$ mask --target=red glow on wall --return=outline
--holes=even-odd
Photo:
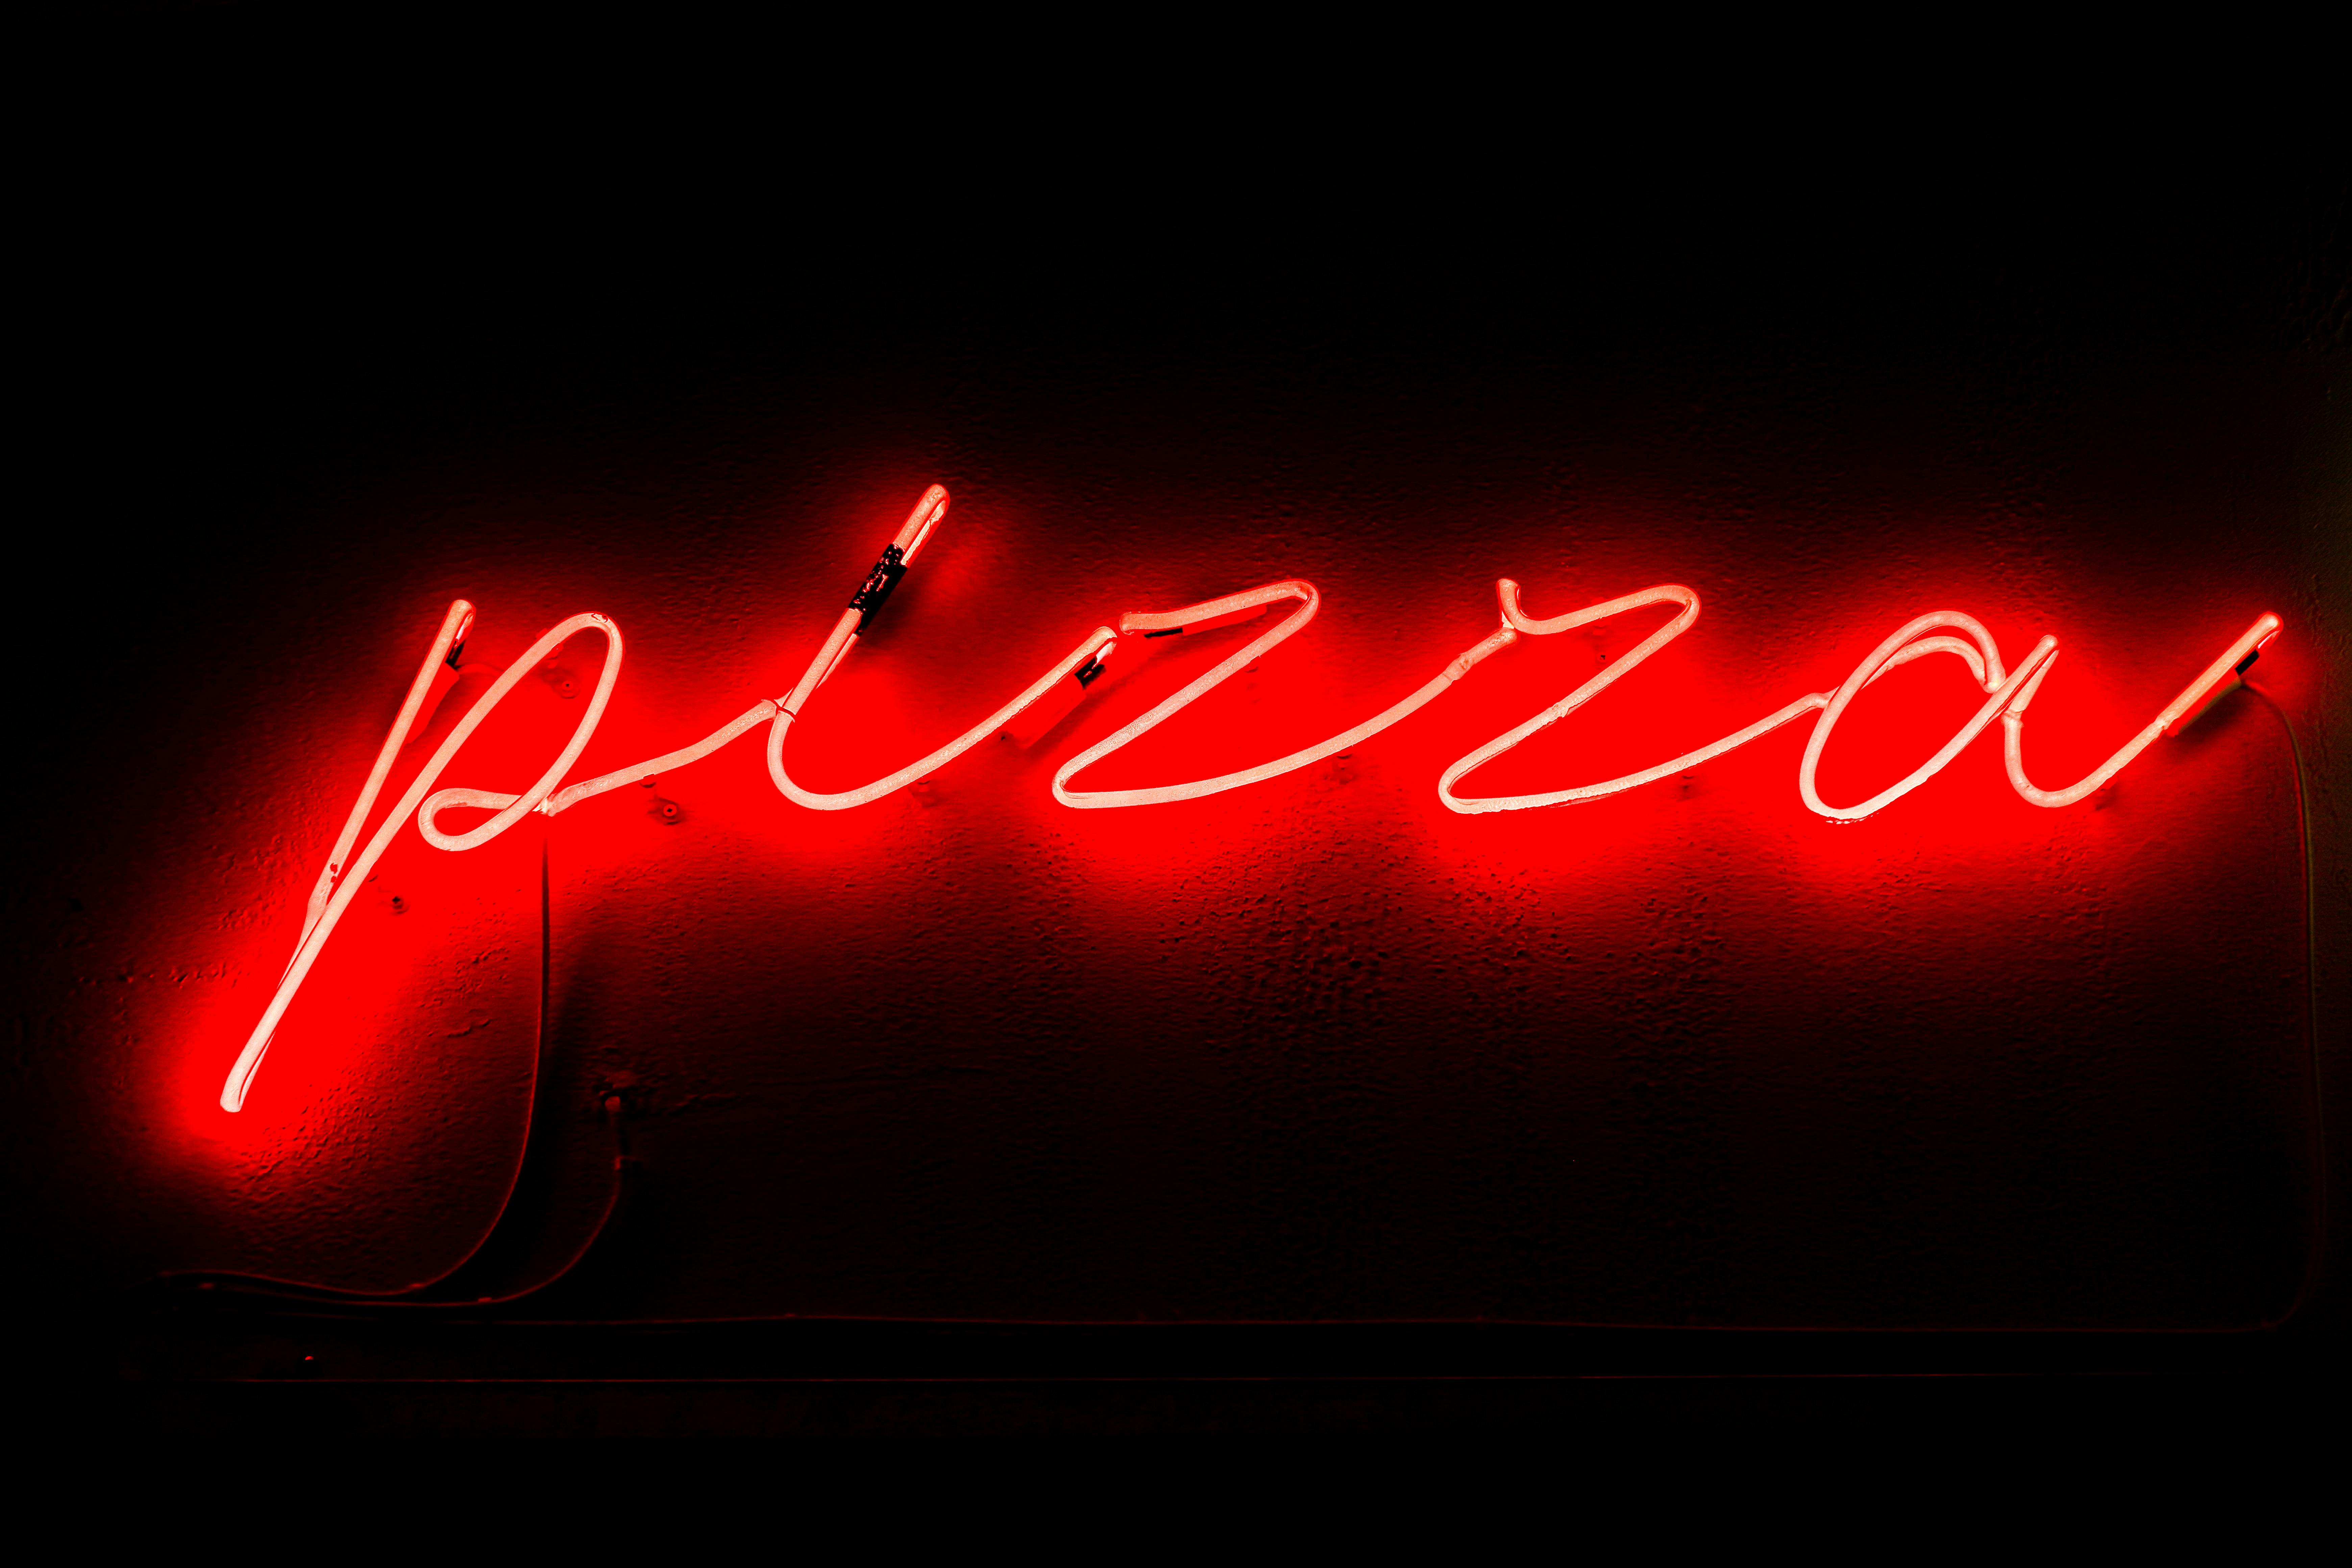
[[[475,611],[464,599],[451,605],[427,648],[308,901],[295,951],[220,1090],[220,1106],[240,1111],[287,1012],[310,984],[309,1005],[366,1012],[383,1004],[367,991],[383,968],[337,971],[325,956],[409,820],[435,851],[480,850],[530,817],[542,821],[629,785],[651,785],[764,726],[768,777],[787,801],[813,811],[839,814],[916,786],[997,735],[1034,746],[1048,740],[1091,694],[1108,689],[1154,654],[1232,626],[1276,617],[1255,637],[1059,767],[1050,792],[1063,806],[1097,810],[1195,803],[1338,761],[1425,709],[1505,651],[1666,605],[1675,613],[1556,701],[1456,758],[1437,776],[1437,798],[1449,812],[1472,818],[1601,801],[1681,778],[1805,717],[1817,715],[1796,770],[1796,793],[1808,810],[1832,822],[1860,822],[1929,784],[1998,723],[2007,779],[2016,796],[2039,807],[2066,807],[2090,798],[2163,734],[2177,733],[2229,685],[2280,627],[2276,616],[2262,615],[2143,726],[2068,786],[2038,787],[2027,773],[2025,721],[2058,658],[2057,639],[2045,635],[2011,668],[1984,624],[1956,610],[1917,616],[1876,645],[1833,689],[1811,691],[1737,729],[1594,783],[1469,795],[1455,787],[1491,764],[1507,778],[1507,754],[1589,708],[1610,713],[1626,741],[1651,747],[1673,726],[1671,701],[1652,700],[1644,721],[1601,703],[1622,680],[1696,625],[1700,595],[1683,584],[1661,584],[1548,618],[1527,615],[1513,580],[1498,582],[1499,625],[1398,700],[1351,725],[1265,760],[1268,741],[1299,721],[1292,703],[1276,722],[1219,721],[1209,736],[1179,725],[1158,737],[1160,760],[1176,752],[1211,771],[1185,780],[1076,787],[1079,775],[1118,758],[1199,702],[1256,669],[1314,619],[1322,602],[1313,584],[1296,578],[1097,626],[1010,700],[927,753],[860,784],[813,789],[787,767],[786,743],[821,690],[834,681],[948,510],[946,490],[927,489],[786,696],[758,701],[697,742],[562,787],[597,732],[617,684],[625,647],[618,626],[600,614],[576,614],[551,627],[503,672],[467,670],[459,658]],[[601,642],[592,690],[530,781],[511,791],[441,784],[444,776],[500,707],[560,652]],[[1922,669],[1862,700],[1880,680],[1938,654],[1956,660],[1969,680],[1960,708],[1936,722],[1892,779],[1861,784],[1829,745],[1859,750],[1864,772],[1882,756],[1841,726],[1859,701],[1865,712],[1905,697],[1897,714],[1916,719],[1934,706],[1917,700]],[[1511,816],[1516,851],[1577,853],[1573,834],[1527,831]],[[395,777],[403,782],[394,804],[379,816],[374,808]]]

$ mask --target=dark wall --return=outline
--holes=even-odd
[[[1315,133],[1228,147],[1172,137],[1084,155],[1059,132],[974,142],[958,115],[849,160],[817,113],[720,93],[674,116],[573,89],[498,107],[236,7],[52,39],[63,87],[36,195],[42,284],[30,299],[29,744],[10,773],[11,1150],[26,1247],[74,1290],[209,1267],[389,1289],[446,1267],[497,1211],[531,1098],[543,836],[550,909],[548,1054],[516,1279],[572,1245],[604,1194],[604,1100],[622,1100],[637,1170],[625,1216],[549,1311],[581,1318],[772,1314],[1107,1321],[1466,1319],[1851,1328],[2238,1329],[2277,1321],[2305,1290],[2318,1213],[2314,1037],[2342,1084],[2347,637],[2344,184],[2298,139],[1895,150],[1740,138],[1570,156],[1510,125],[1457,142]],[[2013,661],[2046,631],[2065,649],[2028,731],[2042,783],[2087,770],[2264,609],[2287,626],[2253,672],[2306,747],[2320,910],[2312,984],[2294,765],[2277,718],[2242,693],[2082,806],[2045,812],[2009,790],[1994,737],[1867,824],[1826,823],[1796,798],[1801,727],[1634,796],[1562,811],[1460,818],[1437,805],[1436,773],[1648,634],[1662,612],[1516,650],[1348,759],[1203,803],[1088,814],[1055,804],[1052,771],[1248,635],[1159,655],[1031,751],[992,742],[919,790],[838,816],[800,811],[766,783],[757,742],[461,857],[403,837],[234,1118],[213,1097],[291,947],[304,897],[433,625],[453,596],[481,607],[468,663],[495,670],[564,615],[604,611],[628,638],[619,692],[576,777],[668,749],[787,686],[917,492],[936,479],[956,497],[945,531],[793,742],[812,784],[859,783],[960,731],[1106,619],[1299,575],[1324,595],[1312,628],[1099,773],[1101,786],[1192,776],[1288,751],[1394,701],[1492,627],[1498,575],[1544,616],[1664,581],[1698,590],[1702,621],[1589,711],[1480,778],[1496,794],[1626,772],[1837,681],[1904,620],[1947,607],[1982,618]],[[1975,705],[1954,661],[1892,676],[1843,729],[1823,789],[1851,799],[1892,782]],[[530,680],[451,783],[516,788],[580,700]]]

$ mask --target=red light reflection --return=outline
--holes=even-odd
[[[475,851],[530,816],[545,820],[630,784],[650,788],[764,725],[770,779],[794,804],[834,815],[929,784],[932,773],[1011,730],[1043,742],[1066,731],[1064,714],[1098,692],[1116,728],[1059,767],[1050,787],[1057,802],[1079,808],[1161,807],[1126,831],[1090,829],[1084,850],[1096,872],[1150,879],[1173,834],[1195,843],[1331,825],[1311,798],[1355,777],[1356,750],[1418,715],[1504,651],[1543,646],[1536,668],[1573,679],[1570,694],[1495,732],[1517,682],[1486,680],[1493,695],[1407,727],[1402,757],[1439,762],[1438,799],[1459,816],[1510,816],[1508,836],[1443,824],[1420,795],[1387,789],[1384,827],[1351,823],[1408,858],[1432,849],[1515,861],[1578,860],[1591,871],[1657,857],[1672,802],[1697,789],[1767,791],[1780,763],[1758,769],[1772,731],[1815,716],[1796,770],[1796,795],[1819,818],[1857,822],[1937,780],[1939,805],[1916,834],[1961,847],[2017,801],[2054,807],[2084,801],[2228,681],[2279,628],[2276,616],[2262,616],[2158,713],[2065,789],[2038,788],[2023,769],[2024,722],[2057,658],[2057,641],[2046,635],[2011,668],[1982,622],[1943,610],[1912,619],[1868,652],[1837,688],[1807,693],[1757,719],[1718,730],[1730,701],[1685,655],[1645,674],[1638,696],[1618,684],[1696,625],[1699,595],[1667,584],[1543,619],[1526,615],[1510,579],[1498,584],[1501,624],[1351,728],[1328,731],[1333,659],[1284,646],[1317,615],[1320,595],[1297,578],[1096,627],[1009,702],[913,762],[847,788],[809,787],[786,772],[782,745],[820,689],[835,679],[947,511],[946,490],[931,486],[785,697],[756,702],[696,742],[558,788],[584,753],[643,737],[646,721],[599,733],[623,661],[619,628],[601,615],[577,614],[547,631],[504,672],[449,672],[474,612],[462,599],[445,616],[310,899],[295,956],[237,1057],[219,1104],[238,1111],[271,1040],[288,1026],[347,1043],[309,1049],[282,1113],[309,1117],[333,1086],[392,1069],[381,1037],[410,1016],[446,921],[406,920],[409,895],[386,891],[388,876],[437,910],[481,897],[498,877],[461,879],[398,832],[411,819],[433,850]],[[862,684],[852,744],[816,766],[820,778],[930,723],[922,688],[903,677]],[[462,750],[470,766],[510,787],[436,786]],[[1297,605],[1237,647],[1214,635],[1287,604]],[[882,829],[847,827],[828,838],[846,864]],[[2068,721],[2049,759],[2081,766],[2079,734],[2092,726]],[[673,826],[692,808],[656,795],[643,816]],[[397,784],[397,802],[355,851],[378,797]],[[1970,743],[1997,723],[2004,732],[2001,756]],[[844,737],[838,721],[812,734],[821,754]],[[1171,721],[1214,693],[1214,719]],[[1997,791],[1979,761],[1998,761],[2013,793]],[[1463,795],[1454,787],[1475,772],[1493,795]],[[582,648],[602,638],[592,694]],[[1531,818],[1530,809],[1568,804],[1587,811]],[[1572,742],[1552,731],[1573,714],[1580,719]],[[329,961],[330,938],[345,923],[353,931]],[[484,727],[510,697],[513,721]],[[1867,688],[1862,719],[1839,727]],[[1559,787],[1560,773],[1604,781]],[[1459,751],[1466,732],[1493,736]],[[1099,767],[1085,791],[1071,781]]]

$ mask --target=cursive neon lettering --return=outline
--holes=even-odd
[[[838,811],[873,804],[944,767],[993,734],[1034,743],[1076,706],[1121,646],[1145,652],[1171,639],[1259,618],[1284,604],[1294,606],[1235,653],[1060,767],[1051,782],[1055,798],[1073,809],[1113,809],[1171,804],[1262,784],[1359,745],[1421,710],[1506,648],[1659,604],[1677,606],[1674,617],[1553,704],[1450,763],[1436,781],[1439,802],[1455,814],[1482,815],[1594,802],[1685,771],[1811,714],[1818,714],[1798,772],[1799,795],[1805,807],[1833,822],[1859,822],[1927,784],[1997,721],[2002,727],[2006,773],[2020,796],[2039,806],[2065,807],[2103,787],[2159,736],[2179,731],[2233,685],[2282,624],[2266,613],[2100,766],[2063,790],[2041,790],[2024,773],[2024,719],[2057,658],[2057,641],[2045,635],[2013,670],[2005,667],[1990,632],[1969,615],[1943,610],[1912,619],[1881,643],[1833,690],[1807,693],[1738,731],[1657,765],[1599,783],[1517,795],[1465,795],[1455,786],[1485,764],[1575,712],[1696,624],[1700,596],[1687,585],[1664,584],[1549,618],[1527,615],[1515,581],[1498,580],[1499,625],[1399,702],[1327,739],[1269,762],[1213,776],[1138,788],[1088,791],[1073,787],[1076,776],[1160,726],[1306,628],[1321,604],[1313,584],[1289,578],[1167,612],[1129,613],[1089,631],[1069,653],[994,712],[927,755],[856,789],[813,792],[790,777],[783,753],[793,726],[835,674],[947,514],[949,496],[936,484],[923,494],[785,697],[761,700],[698,742],[559,789],[598,727],[620,672],[624,640],[611,619],[583,612],[550,627],[464,714],[356,855],[352,854],[400,750],[449,683],[476,611],[462,599],[447,610],[309,899],[294,955],[223,1085],[222,1108],[240,1110],[281,1021],[354,896],[401,826],[413,818],[426,843],[454,853],[482,847],[534,812],[551,818],[599,795],[691,764],[764,726],[768,773],[784,798],[809,810]],[[1853,805],[1832,805],[1817,793],[1818,766],[1832,732],[1863,691],[1894,668],[1939,653],[1959,658],[1986,700],[1931,757],[1895,784]],[[576,633],[602,633],[606,653],[592,698],[556,759],[520,795],[436,784],[468,739],[525,675]],[[460,808],[489,810],[492,816],[466,832],[445,832],[439,816]]]
[[[306,922],[301,940],[269,1004],[237,1057],[222,1090],[221,1105],[229,1111],[240,1110],[288,1007],[371,869],[412,813],[425,837],[438,848],[463,850],[478,847],[502,833],[544,800],[550,788],[576,760],[600,720],[618,674],[624,645],[616,625],[591,612],[569,617],[542,635],[518,662],[502,673],[451,731],[357,858],[345,868],[331,860],[320,880],[329,894]],[[600,630],[607,639],[606,657],[592,701],[553,765],[521,796],[457,789],[427,795],[464,743],[528,672],[577,631]],[[352,842],[389,766],[421,711],[424,689],[472,616],[471,606],[459,600],[445,618],[338,846]],[[468,833],[450,837],[437,833],[432,819],[436,811],[458,805],[491,806],[498,815]]]

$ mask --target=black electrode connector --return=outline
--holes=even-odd
[[[849,602],[849,607],[862,612],[857,631],[862,635],[908,570],[901,548],[894,543],[887,548],[864,583]]]
[[[1099,656],[1075,672],[1075,679],[1082,689],[1091,685],[1093,681],[1104,673],[1105,662]]]
[[[2259,646],[2247,653],[2233,668],[2233,673],[2241,676],[2262,656]]]

